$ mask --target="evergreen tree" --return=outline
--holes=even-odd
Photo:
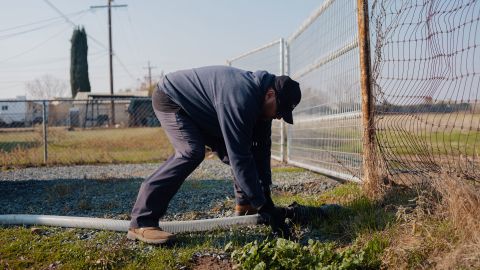
[[[90,92],[91,90],[88,73],[88,65],[87,54],[88,50],[87,39],[86,33],[84,27],[74,29],[71,41],[72,45],[71,50],[70,82],[71,86],[72,96],[74,98],[78,92]]]

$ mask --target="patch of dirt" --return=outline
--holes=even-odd
[[[231,262],[229,260],[223,259],[223,260],[216,257],[206,256],[202,256],[204,257],[196,257],[194,260],[194,265],[191,270],[231,270],[233,266]]]

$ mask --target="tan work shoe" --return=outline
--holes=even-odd
[[[258,210],[250,205],[236,205],[235,208],[235,214],[236,216],[251,215],[255,214],[259,211]]]
[[[175,239],[175,235],[168,232],[163,231],[161,228],[157,227],[144,227],[142,228],[129,228],[127,235],[127,238],[131,240],[138,240],[151,244],[162,244],[172,240]]]

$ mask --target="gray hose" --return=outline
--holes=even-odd
[[[0,225],[42,225],[63,227],[84,228],[127,232],[130,221],[122,220],[106,219],[100,218],[78,217],[63,216],[43,215],[33,215],[13,214],[11,215],[0,215]],[[191,232],[206,231],[231,227],[232,226],[242,226],[255,225],[263,222],[259,214],[254,215],[208,219],[184,221],[159,222],[159,226],[164,230],[172,233]]]

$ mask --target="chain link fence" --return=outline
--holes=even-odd
[[[13,166],[35,166],[45,164],[75,164],[98,163],[135,162],[160,161],[166,157],[166,153],[171,152],[168,142],[161,139],[164,135],[160,128],[160,124],[153,111],[150,98],[126,97],[117,97],[113,98],[93,98],[85,100],[68,99],[54,100],[0,100],[0,157],[2,161],[2,167],[7,168]]]

